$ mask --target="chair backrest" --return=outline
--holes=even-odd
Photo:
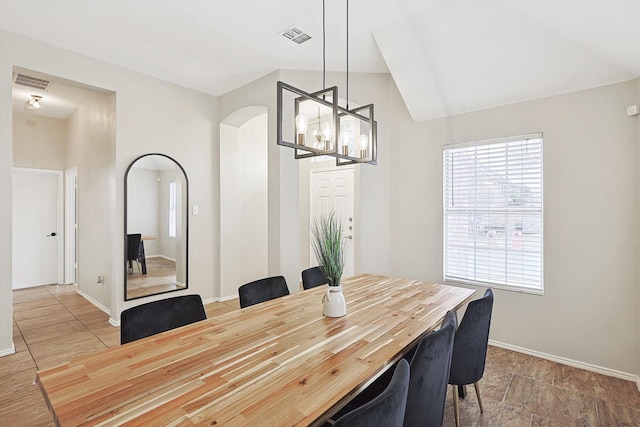
[[[136,260],[140,257],[141,234],[127,234],[127,261],[131,261]]]
[[[123,344],[186,325],[208,318],[207,317],[200,295],[186,295],[150,302],[124,310],[121,314],[121,344]]]
[[[324,276],[321,271],[320,267],[313,267],[302,271],[302,279],[303,289],[308,289],[322,285],[328,284],[328,280]]]
[[[450,311],[446,315],[441,328],[430,333],[421,340],[417,347],[410,364],[410,379],[404,423],[404,427],[442,427],[443,421],[446,397],[453,346],[457,320],[454,312]]]
[[[482,378],[485,365],[489,333],[494,297],[491,289],[487,289],[483,298],[470,302],[455,335],[450,373],[449,384],[458,385],[465,385],[475,383]]]
[[[285,278],[282,276],[275,276],[254,281],[243,285],[238,289],[239,297],[240,307],[243,308],[270,300],[285,296],[290,294]]]
[[[359,407],[338,418],[334,424],[334,427],[367,427],[374,426],[397,427],[402,427],[405,414],[405,410],[409,383],[410,371],[409,364],[405,359],[401,359],[395,369],[393,377],[383,392],[370,401]]]

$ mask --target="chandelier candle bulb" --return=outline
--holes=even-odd
[[[367,135],[361,133],[360,138],[360,158],[364,160],[367,156],[367,152],[368,142],[369,139]]]
[[[295,119],[296,130],[297,134],[297,143],[300,145],[305,145],[305,141],[308,122],[306,115],[299,114]]]
[[[325,150],[328,151],[331,149],[331,143],[333,132],[331,123],[326,122],[321,125],[321,137],[325,145]]]

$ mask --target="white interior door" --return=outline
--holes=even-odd
[[[63,238],[59,235],[62,228],[62,172],[30,169],[13,168],[13,196],[12,247],[13,289],[44,285],[44,284],[61,283]]]
[[[342,168],[333,170],[311,170],[311,224],[315,218],[324,215],[328,215],[331,211],[335,212],[337,217],[341,220],[343,227],[342,233],[346,243],[346,255],[343,276],[348,277],[354,275],[354,250],[357,231],[354,221],[354,168]],[[311,265],[317,265],[318,263],[312,248],[310,252]]]

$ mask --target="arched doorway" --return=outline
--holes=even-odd
[[[238,287],[245,283],[268,276],[268,217],[267,208],[268,186],[268,120],[267,107],[252,106],[243,108],[231,114],[220,123],[220,131],[220,259],[221,299],[236,296]]]

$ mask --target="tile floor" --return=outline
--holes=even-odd
[[[461,421],[463,426],[529,426],[533,427],[596,426],[640,426],[640,392],[635,383],[601,375],[490,346],[484,377],[480,383],[485,412],[480,414],[473,387],[469,387],[468,397],[461,401]],[[75,292],[75,287],[67,285],[53,285],[14,291],[14,339],[16,354],[0,358],[0,426],[54,426],[39,389],[33,383],[37,370],[53,367],[74,357],[119,345],[119,329],[109,325],[107,316]],[[238,308],[238,301],[208,304],[206,308],[208,316],[219,314]],[[454,426],[452,398],[448,393],[444,426]]]

